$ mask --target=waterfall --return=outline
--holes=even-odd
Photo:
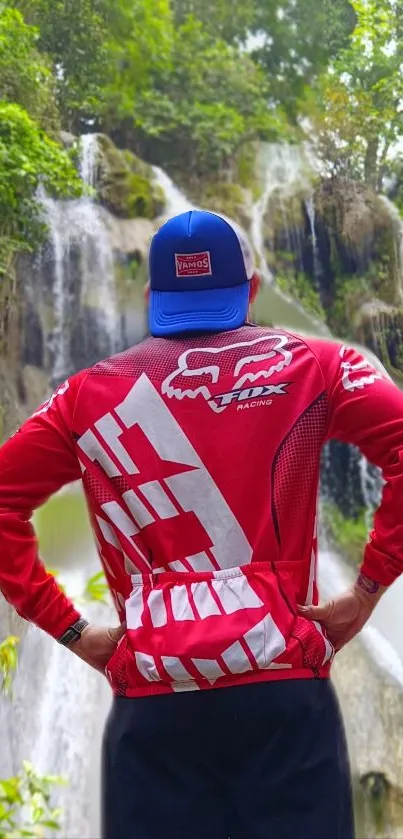
[[[305,202],[305,206],[310,225],[312,244],[314,278],[317,286],[322,272],[317,240],[315,223],[316,223],[314,202],[313,195],[310,195]]]
[[[98,147],[97,134],[82,135],[80,140],[81,144],[80,170],[80,175],[84,183],[95,190],[97,179]]]
[[[40,199],[44,210],[45,218],[49,232],[49,243],[51,247],[54,270],[53,297],[54,301],[54,318],[55,324],[53,332],[53,362],[52,379],[57,383],[72,372],[72,364],[70,352],[70,334],[68,326],[68,319],[70,291],[70,278],[68,274],[68,260],[65,260],[65,252],[63,226],[63,213],[61,204],[41,192]]]
[[[265,223],[270,209],[270,201],[276,192],[280,199],[290,197],[298,191],[305,192],[311,189],[310,185],[313,171],[309,156],[303,146],[294,146],[283,144],[267,144],[262,147],[260,156],[259,165],[263,187],[262,194],[252,207],[251,237],[257,255],[258,269],[263,279],[269,284],[273,283],[273,275],[267,261],[266,250]],[[287,236],[291,238],[290,231],[283,204],[283,216],[285,215],[285,224]]]
[[[169,216],[174,216],[189,210],[195,209],[195,205],[191,203],[180,189],[175,184],[166,172],[158,166],[154,166],[153,169],[156,181],[163,191],[166,199],[166,214]]]
[[[394,244],[396,268],[396,286],[397,298],[403,301],[403,222],[398,207],[384,195],[378,195],[379,198],[386,208],[393,225],[395,239]]]
[[[119,343],[114,258],[109,234],[103,218],[103,210],[92,197],[86,194],[78,200],[58,201],[51,199],[42,192],[39,196],[49,230],[49,246],[42,259],[51,263],[53,278],[54,324],[52,343],[53,359],[52,384],[56,384],[86,363],[86,354],[90,363],[115,351]],[[97,159],[97,135],[87,135],[82,138],[80,165],[80,171],[85,187],[94,187],[96,181]],[[81,323],[81,332],[77,335],[74,331]],[[83,344],[89,345],[85,354]]]
[[[2,746],[0,750],[0,778],[11,777],[19,772],[23,760],[29,760],[39,774],[65,776],[67,784],[54,790],[54,805],[63,807],[62,835],[74,839],[94,839],[99,836],[99,803],[100,747],[103,724],[110,706],[112,693],[106,679],[34,626],[28,625],[0,604],[0,641],[9,634],[21,635],[18,670],[13,681],[13,700],[0,697],[0,716],[2,736]],[[67,564],[60,572],[60,580],[78,607],[86,581],[99,567],[99,561],[88,525],[80,543],[79,556],[72,549],[67,556]],[[108,605],[92,603],[81,607],[86,618],[100,625],[115,625],[116,616]],[[63,556],[67,546],[55,544],[54,552]],[[60,835],[51,831],[45,835],[56,839]],[[57,534],[57,520],[52,519],[53,529]],[[36,527],[41,535],[41,523],[36,520]],[[65,503],[69,503],[69,494],[64,492]]]

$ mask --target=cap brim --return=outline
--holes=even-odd
[[[247,317],[249,302],[250,282],[222,289],[185,291],[176,292],[151,290],[149,298],[149,326],[151,334],[157,337],[161,337],[179,333],[192,332],[224,331],[238,328],[244,324]]]

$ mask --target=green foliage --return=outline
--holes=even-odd
[[[101,602],[107,604],[109,596],[109,591],[104,572],[101,570],[94,575],[87,581],[83,596],[84,601],[91,602]]]
[[[337,272],[334,283],[333,296],[332,302],[329,306],[326,315],[328,323],[333,333],[341,337],[348,337],[353,338],[354,326],[354,317],[360,305],[367,299],[370,286],[370,280],[363,275],[355,276],[346,276]],[[379,277],[376,267],[377,279]]]
[[[242,225],[244,223],[245,203],[245,195],[242,187],[235,183],[226,183],[217,182],[207,182],[201,197],[200,204],[205,208],[224,214]]]
[[[61,492],[54,495],[40,508],[35,512],[34,521],[35,529],[38,535],[40,553],[43,558],[47,568],[63,567],[71,562],[71,556],[80,557],[84,547],[92,546],[92,537],[87,510],[81,493],[72,491],[73,492]]]
[[[210,35],[221,38],[231,43],[242,42],[246,40],[249,32],[253,28],[259,3],[254,0],[213,0],[172,0],[171,4],[176,25],[181,26],[190,14],[201,22]]]
[[[195,18],[189,17],[173,34],[171,65],[153,76],[153,87],[143,95],[135,112],[136,124],[146,136],[157,138],[160,143],[153,145],[162,157],[161,148],[168,155],[172,155],[174,165],[201,176],[226,167],[244,143],[255,138],[276,139],[286,128],[280,114],[267,107],[268,88],[264,75],[247,55],[240,55],[236,49],[209,34]]]
[[[43,52],[51,56],[57,87],[57,96],[64,126],[69,130],[81,130],[96,118],[108,127],[127,117],[132,118],[137,95],[148,86],[150,73],[164,65],[169,55],[171,14],[168,0],[58,0],[14,0],[14,5],[21,9],[28,20],[38,26],[40,31],[39,46]]]
[[[347,43],[355,24],[354,4],[346,0],[256,0],[254,20],[251,32],[255,33],[261,42],[253,50],[252,55],[264,69],[269,81],[271,99],[285,108],[291,120],[296,122],[301,112],[301,104],[318,75],[324,71],[329,63]]]
[[[0,673],[2,681],[0,692],[8,696],[11,694],[12,680],[16,670],[18,662],[18,657],[17,648],[20,639],[15,636],[8,636],[0,645]]]
[[[108,70],[104,94],[106,115],[106,127],[126,119],[132,120],[135,115],[139,98],[153,89],[152,80],[155,74],[164,74],[171,62],[173,37],[172,19],[169,0],[120,0],[116,2],[110,0],[105,2],[105,16],[108,30],[107,43]]]
[[[312,284],[312,282],[308,276],[302,272],[289,271],[285,273],[284,271],[276,276],[276,283],[280,289],[300,302],[306,311],[311,312],[323,320],[325,320],[325,313],[321,304],[319,294]]]
[[[4,780],[0,780],[0,839],[21,839],[25,837],[32,839],[44,836],[47,830],[57,831],[61,829],[60,819],[62,814],[62,810],[53,808],[51,804],[51,796],[55,786],[66,782],[58,776],[39,776],[28,761],[24,761],[21,771],[14,777]]]
[[[322,155],[330,164],[332,171],[363,179],[371,186],[378,187],[387,163],[388,153],[391,145],[401,134],[402,117],[403,79],[401,68],[403,60],[403,43],[401,38],[402,20],[402,5],[389,0],[350,0],[357,17],[357,25],[346,48],[342,50],[329,70],[320,81],[315,92],[316,99],[315,128],[319,132]]]
[[[356,565],[362,563],[364,548],[368,538],[369,528],[365,509],[355,518],[349,518],[345,517],[337,506],[327,501],[322,503],[322,509],[323,523],[332,541],[343,553],[350,561]]]
[[[30,112],[31,116],[41,124],[44,128],[52,133],[57,132],[59,121],[54,95],[54,80],[48,58],[39,52],[37,45],[39,33],[37,29],[27,25],[19,11],[5,7],[0,7],[0,100],[18,104]]]
[[[64,127],[70,130],[80,126],[80,122],[99,114],[103,106],[103,88],[106,82],[107,66],[107,40],[108,34],[105,20],[104,3],[97,0],[13,0],[13,5],[22,11],[27,21],[38,28],[38,47],[44,55],[49,56],[52,64],[58,103],[62,116]]]
[[[43,239],[46,230],[36,195],[40,185],[50,194],[57,197],[80,194],[82,187],[71,161],[66,152],[45,134],[25,111],[17,105],[0,101],[0,276],[8,272],[13,252],[18,248],[23,250],[37,247]]]

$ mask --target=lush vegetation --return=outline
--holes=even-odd
[[[58,776],[40,776],[28,761],[23,761],[21,769],[15,776],[0,780],[0,839],[21,839],[25,837],[29,839],[46,835],[47,831],[60,831],[60,824],[61,810],[52,806],[52,794],[56,785],[65,783],[64,779]],[[14,636],[9,636],[0,645],[0,702],[2,694],[10,699],[11,695],[12,682],[17,666],[17,646],[20,640]]]
[[[0,780],[0,839],[36,839],[45,835],[50,829],[53,833],[61,829],[60,818],[62,814],[60,809],[52,807],[51,798],[55,785],[64,783],[63,779],[57,776],[39,776],[29,762],[24,761],[22,768],[18,774],[11,778]]]
[[[37,244],[41,236],[33,200],[39,184],[55,195],[72,195],[79,189],[71,159],[58,143],[60,129],[77,133],[94,129],[112,136],[118,145],[191,179],[240,181],[240,162],[249,143],[261,139],[299,139],[316,135],[318,148],[330,170],[378,184],[382,175],[393,168],[387,153],[401,132],[402,4],[386,0],[378,2],[356,0],[268,0],[144,0],[12,0],[6,6],[0,3],[0,171],[8,176],[1,179],[0,206],[0,271],[9,269],[14,251]]]
[[[298,110],[306,90],[345,45],[355,22],[352,6],[345,0],[336,3],[301,0],[285,3],[251,0],[233,5],[229,0],[190,3],[181,0],[14,0],[0,9],[0,274],[10,271],[14,252],[39,245],[43,232],[35,199],[40,184],[52,195],[74,196],[79,188],[72,161],[59,143],[61,129],[78,133],[95,129],[110,134],[121,145],[148,159],[194,175],[215,178],[217,172],[235,172],[244,145],[254,140],[294,136]],[[326,36],[318,39],[326,17]]]
[[[357,567],[362,561],[364,548],[367,541],[370,527],[367,518],[367,511],[363,510],[353,518],[345,516],[335,504],[329,502],[323,501],[321,507],[321,512],[323,519],[323,524],[332,543],[343,552],[344,556]]]

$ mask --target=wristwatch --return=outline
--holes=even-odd
[[[75,641],[79,640],[84,629],[89,626],[89,622],[82,618],[80,618],[65,631],[61,637],[57,639],[59,643],[65,646]]]

